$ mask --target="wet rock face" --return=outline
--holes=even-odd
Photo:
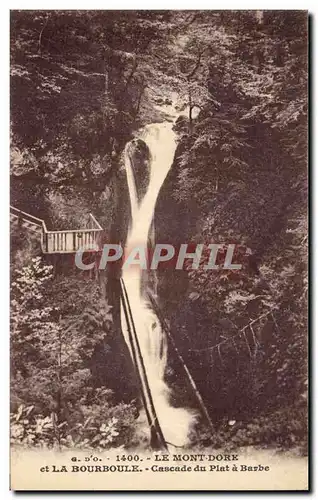
[[[129,153],[134,173],[138,200],[140,202],[144,196],[147,190],[149,184],[150,178],[150,161],[151,163],[150,153],[149,149],[145,142],[141,139],[135,139],[131,141],[129,148]]]
[[[160,97],[156,99],[155,100],[156,104],[163,105],[172,105],[172,100],[169,98],[164,98]]]
[[[180,115],[176,121],[174,126],[174,130],[179,133],[187,133],[189,130],[189,121],[187,117],[183,115]]]

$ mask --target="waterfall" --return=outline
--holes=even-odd
[[[145,286],[142,276],[145,271],[136,265],[123,268],[122,277],[126,288],[135,325],[141,352],[154,405],[158,419],[166,441],[181,446],[186,444],[189,430],[193,416],[187,409],[171,407],[169,389],[164,380],[168,349],[166,336],[155,313],[152,309],[146,293]],[[125,150],[125,163],[132,215],[126,245],[127,252],[137,246],[142,246],[147,249],[149,234],[153,220],[156,201],[161,187],[173,162],[176,146],[176,136],[171,122],[147,125],[143,130],[141,137],[148,146],[151,156],[151,167],[150,178],[146,193],[138,205],[136,184],[128,144]],[[121,307],[121,318],[124,336],[129,348],[128,333],[122,306]]]

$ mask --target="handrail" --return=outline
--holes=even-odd
[[[20,217],[32,224],[38,226],[36,227],[41,227],[42,225],[41,244],[41,249],[44,254],[45,252],[45,238],[47,237],[43,236],[48,233],[45,222],[44,220],[31,215],[18,209],[17,208],[10,205],[10,213],[14,216],[20,218]]]
[[[12,214],[17,216],[22,215],[29,219],[34,219],[32,220],[37,221],[33,224],[42,225],[45,233],[50,233],[79,232],[89,232],[94,231],[98,232],[103,230],[103,229],[91,212],[89,215],[92,220],[97,227],[98,228],[81,228],[77,229],[53,230],[48,230],[47,228],[44,220],[36,217],[12,206],[10,204],[10,211]],[[13,213],[17,211],[17,214]]]
[[[22,216],[26,218],[30,222],[39,226],[42,225],[44,232],[48,232],[47,231],[46,225],[44,220],[36,217],[12,206],[10,204],[10,212],[17,217]],[[37,222],[34,222],[28,219],[32,219]],[[15,212],[19,213],[17,214],[13,213]]]
[[[89,215],[90,216],[92,220],[96,225],[99,230],[103,230],[103,229],[96,219],[91,212]]]
[[[171,343],[171,345],[174,350],[176,355],[179,360],[195,396],[205,418],[209,426],[212,433],[214,432],[214,426],[208,411],[200,393],[196,384],[187,366],[183,357],[180,352],[172,335],[170,329],[167,324],[161,310],[158,305],[152,293],[148,291],[148,297],[154,311],[157,316],[161,326]]]
[[[43,220],[32,215],[22,211],[23,210],[17,209],[17,208],[10,205],[10,211],[14,212],[15,211],[19,213],[20,214],[22,214],[27,217],[36,220],[41,223],[44,222]]]
[[[41,246],[43,253],[55,253],[60,251],[64,252],[71,251],[76,251],[79,245],[79,240],[90,241],[96,241],[99,239],[98,234],[102,232],[103,229],[91,212],[89,215],[91,223],[98,227],[89,228],[54,230],[48,230],[44,220],[22,211],[10,205],[10,214],[27,222],[37,227],[42,227],[41,242]],[[68,235],[73,238],[70,240],[68,239]]]
[[[132,337],[133,341],[131,345],[132,353],[134,349],[137,362],[133,359],[135,366],[141,382],[141,390],[145,397],[144,400],[145,409],[147,414],[147,406],[151,420],[149,423],[152,435],[151,445],[157,447],[167,450],[167,446],[154,404],[145,366],[134,321],[128,296],[124,280],[120,277],[120,286],[122,303],[124,307],[125,318],[128,330],[131,326]]]
[[[86,233],[99,232],[103,230],[101,229],[90,229],[84,228],[86,229],[79,229],[73,230],[75,229],[69,230],[70,229],[60,230],[52,230],[45,231],[49,234],[56,233],[54,234],[69,233]]]

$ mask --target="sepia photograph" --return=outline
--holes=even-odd
[[[187,491],[308,491],[308,12],[304,10],[10,10],[10,406],[11,490]]]

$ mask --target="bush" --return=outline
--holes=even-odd
[[[307,408],[303,406],[283,408],[264,416],[256,417],[250,421],[245,422],[225,419],[211,437],[211,433],[200,431],[200,440],[199,445],[212,447],[214,449],[220,449],[228,451],[250,446],[259,446],[263,448],[270,447],[283,450],[289,449],[297,447],[304,456],[307,452]]]
[[[70,448],[102,450],[129,444],[133,431],[135,410],[132,406],[123,404],[113,407],[103,404],[99,405],[83,406],[78,414],[79,418],[74,425],[65,420],[60,422],[56,413],[52,412],[46,416],[36,412],[35,405],[28,406],[21,404],[16,412],[10,413],[11,444],[17,446],[28,447],[63,449]]]

